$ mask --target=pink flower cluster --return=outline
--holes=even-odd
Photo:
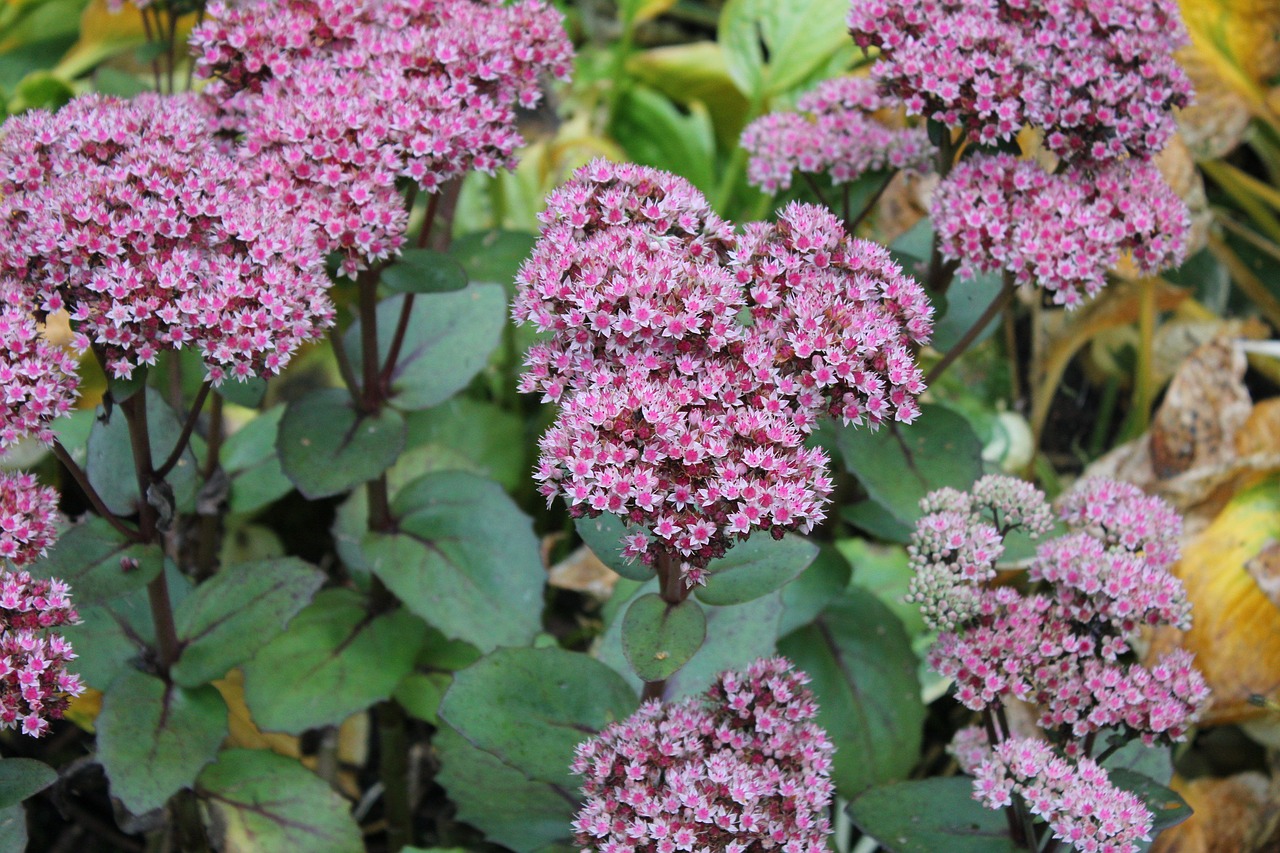
[[[1005,270],[1019,283],[1039,283],[1053,294],[1054,303],[1075,308],[1104,287],[1106,272],[1129,250],[1144,275],[1181,263],[1189,221],[1186,205],[1164,181],[1154,164],[1132,159],[1099,166],[1089,173],[1074,167],[1060,173],[1048,174],[1037,163],[1002,154],[993,156],[980,155],[961,161],[934,192],[930,211],[944,257],[962,261],[962,272]]]
[[[785,853],[820,853],[831,830],[826,814],[834,788],[829,777],[834,747],[813,720],[818,713],[804,673],[793,671],[785,658],[759,660],[742,673],[724,672],[705,695],[666,705],[650,700],[627,720],[609,725],[601,734],[579,745],[572,770],[583,777],[586,801],[573,822],[576,844],[589,853],[669,853],[708,850],[736,853],[769,849]]]
[[[0,282],[32,312],[70,311],[77,350],[95,349],[111,376],[128,378],[138,366],[154,364],[160,352],[192,345],[200,351],[212,381],[278,372],[303,343],[318,336],[333,320],[322,259],[309,230],[250,191],[251,178],[215,149],[206,111],[195,96],[163,98],[146,94],[130,102],[96,96],[79,97],[55,114],[36,111],[7,120],[0,142],[0,218],[10,223],[0,242]],[[62,371],[54,366],[45,381],[59,383]]]
[[[575,515],[609,512],[648,530],[627,537],[627,554],[652,563],[659,552],[678,556],[690,584],[701,581],[706,564],[753,530],[809,530],[824,517],[823,505],[831,488],[824,452],[803,445],[822,412],[874,426],[894,418],[908,422],[919,413],[914,398],[924,387],[911,355],[910,346],[928,338],[931,312],[921,290],[874,244],[848,238],[836,218],[817,208],[797,204],[783,211],[776,225],[754,224],[740,240],[687,181],[653,169],[597,161],[549,197],[541,241],[520,272],[513,314],[551,335],[530,350],[520,387],[561,403],[560,418],[541,440],[540,490],[549,500],[561,494]],[[745,308],[752,323],[739,321]]]
[[[910,114],[922,114],[949,127],[961,127],[981,145],[1009,139],[1026,123],[1043,130],[1048,148],[1066,159],[1102,162],[1130,155],[1145,159],[1161,149],[1174,129],[1171,110],[1189,103],[1192,85],[1172,56],[1187,40],[1173,0],[1112,0],[1068,3],[1045,0],[934,0],[910,5],[877,0],[856,0],[849,16],[850,29],[858,46],[880,48],[880,57],[871,70],[885,92],[902,99]]]
[[[396,181],[408,180],[430,192],[471,168],[489,172],[511,165],[521,138],[515,130],[516,106],[533,107],[541,97],[539,78],[544,72],[567,78],[573,54],[556,11],[539,0],[527,0],[508,7],[494,0],[353,0],[292,0],[284,4],[264,1],[242,5],[211,4],[210,17],[191,34],[199,75],[216,78],[205,91],[222,112],[225,128],[245,134],[242,155],[269,176],[266,193],[279,203],[292,206],[317,226],[323,250],[342,252],[347,275],[399,251],[407,219]]]
[[[974,798],[993,809],[1005,808],[1018,796],[1027,804],[1029,811],[1047,822],[1054,837],[1066,842],[1081,853],[1138,853],[1141,841],[1149,840],[1153,818],[1138,796],[1114,785],[1105,770],[1088,758],[1070,761],[1056,754],[1047,743],[1033,739],[1011,739],[996,746],[988,758],[976,771]]]
[[[1149,668],[1123,661],[1138,626],[1160,624],[1189,626],[1189,606],[1180,582],[1167,571],[1175,557],[1180,520],[1170,507],[1126,484],[1090,479],[1065,501],[1059,517],[1071,531],[1041,545],[1027,573],[1029,581],[1046,583],[1047,592],[1027,595],[1010,586],[988,588],[1007,533],[1020,526],[1041,534],[1049,528],[1043,494],[1003,476],[981,480],[970,497],[950,490],[931,495],[924,503],[926,514],[918,523],[909,554],[916,572],[908,599],[920,604],[927,623],[942,630],[927,659],[935,671],[955,680],[957,700],[972,710],[987,710],[1012,697],[1038,705],[1040,726],[1079,737],[1116,726],[1149,743],[1182,740],[1208,700],[1208,687],[1184,650],[1172,651]],[[1014,496],[1019,504],[1012,515],[1006,510]]]
[[[27,436],[48,444],[54,440],[49,424],[55,419],[68,413],[76,400],[79,383],[76,360],[67,352],[44,338],[36,321],[31,315],[11,304],[5,304],[0,310],[0,436],[0,449],[8,447]],[[8,302],[12,297],[6,296],[0,287],[0,298]]]
[[[55,579],[36,579],[25,571],[15,571],[39,558],[56,537],[57,495],[53,489],[39,486],[33,475],[5,473],[0,474],[0,558],[6,567],[0,570],[0,728],[20,728],[23,733],[38,738],[48,730],[50,720],[60,719],[70,698],[84,691],[77,675],[66,672],[66,664],[76,657],[69,643],[59,635],[45,630],[80,621],[69,600],[67,584]]]
[[[790,188],[794,171],[811,174],[827,173],[835,185],[853,181],[866,172],[887,169],[916,170],[928,165],[932,152],[925,130],[918,128],[894,128],[877,119],[876,111],[893,107],[893,103],[878,94],[876,84],[868,78],[842,77],[826,81],[798,101],[799,112],[777,112],[761,117],[745,128],[740,143],[750,154],[748,177],[750,183],[772,193]]]
[[[11,567],[19,568],[27,565],[44,554],[57,537],[58,495],[54,489],[40,486],[33,475],[26,473],[1,472],[0,477],[0,557]]]

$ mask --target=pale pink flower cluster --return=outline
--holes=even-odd
[[[43,555],[56,538],[58,518],[58,494],[53,488],[40,486],[33,474],[19,472],[0,472],[0,556],[10,567],[21,568]]]
[[[54,439],[49,423],[70,411],[76,400],[79,383],[76,360],[65,350],[49,342],[43,335],[37,322],[28,312],[10,304],[0,307],[0,434],[0,450],[28,436],[49,445]],[[0,287],[0,299],[7,299]]]
[[[1019,525],[1039,534],[1048,529],[1043,494],[1006,477],[985,478],[970,498],[949,490],[929,496],[912,542],[911,559],[916,572],[908,599],[920,604],[927,623],[942,630],[928,657],[931,667],[956,682],[957,699],[973,711],[991,709],[1011,697],[1038,705],[1040,726],[1079,738],[1106,728],[1120,728],[1149,744],[1182,740],[1207,703],[1208,687],[1184,650],[1175,650],[1148,667],[1123,662],[1139,625],[1189,625],[1189,607],[1181,583],[1167,571],[1176,553],[1179,520],[1172,508],[1126,484],[1091,479],[1065,501],[1060,517],[1070,531],[1039,546],[1027,579],[1047,585],[1047,592],[1027,595],[1010,586],[988,588],[1006,535]],[[1012,515],[1002,509],[1014,494],[1020,503]]]
[[[774,112],[752,122],[743,132],[740,145],[749,152],[748,181],[772,194],[790,188],[794,172],[829,175],[834,184],[851,182],[867,172],[888,169],[918,170],[928,165],[933,150],[922,128],[892,127],[877,118],[876,111],[893,108],[894,102],[879,95],[875,82],[867,78],[841,77],[825,81],[797,102],[798,112]]]
[[[573,823],[576,844],[586,853],[674,853],[678,851],[821,853],[831,830],[827,814],[833,791],[830,774],[834,749],[823,730],[813,722],[818,711],[804,673],[793,670],[784,658],[758,660],[744,672],[724,672],[705,695],[670,704],[649,700],[627,720],[613,724],[578,746],[572,770],[583,777],[586,800]]]
[[[1106,271],[1116,265],[1125,252],[1131,252],[1138,269],[1147,275],[1182,262],[1189,223],[1188,209],[1152,163],[1128,159],[1099,166],[1088,172],[1076,167],[1051,175],[1036,163],[1004,154],[975,157],[961,161],[935,191],[930,207],[941,250],[946,257],[961,260],[961,272],[1006,270],[1018,284],[1039,284],[1053,294],[1053,302],[1073,309],[1100,291],[1106,282]]]
[[[1149,840],[1154,818],[1138,796],[1113,784],[1106,771],[1088,757],[1070,761],[1056,754],[1050,744],[1034,739],[1011,739],[996,746],[976,772],[974,797],[989,808],[998,809],[1011,805],[1014,797],[1022,798],[1031,813],[1046,822],[1054,836],[1082,853],[1137,853],[1141,848],[1139,842]]]
[[[129,102],[93,95],[77,98],[55,114],[35,111],[7,120],[0,138],[0,217],[9,222],[0,247],[0,280],[31,312],[69,311],[77,350],[95,349],[112,377],[129,377],[138,366],[154,364],[160,352],[190,346],[199,349],[212,381],[278,372],[303,343],[320,335],[334,317],[321,256],[309,229],[251,192],[237,163],[215,150],[206,111],[195,96],[141,96]]]
[[[199,75],[215,78],[205,92],[220,108],[226,129],[243,133],[242,156],[268,176],[265,193],[277,203],[296,206],[300,215],[317,224],[323,250],[342,252],[347,276],[400,251],[408,215],[395,184],[404,178],[431,193],[471,168],[487,172],[513,165],[513,152],[522,141],[515,128],[517,106],[534,107],[541,97],[540,78],[545,72],[566,79],[573,56],[558,13],[540,0],[528,0],[509,6],[490,0],[291,0],[285,3],[263,1],[241,5],[211,4],[208,19],[191,34]]]
[[[542,439],[537,479],[548,501],[561,494],[575,515],[611,513],[648,530],[627,537],[627,554],[652,563],[659,551],[678,556],[689,583],[701,581],[706,564],[753,530],[808,530],[822,519],[831,483],[825,453],[803,444],[824,411],[872,427],[892,418],[909,422],[918,412],[914,399],[924,384],[908,348],[930,333],[930,309],[920,289],[876,245],[849,238],[833,215],[801,204],[784,210],[777,225],[754,225],[740,241],[690,183],[645,167],[596,161],[549,197],[542,238],[520,273],[513,314],[551,335],[530,349],[520,387],[560,404],[560,418]],[[753,322],[739,321],[745,309]]]
[[[878,0],[856,0],[848,19],[856,44],[881,50],[872,72],[884,91],[904,101],[910,114],[920,114],[949,127],[961,127],[981,145],[1009,139],[1026,123],[1043,130],[1047,147],[1061,157],[1098,163],[1130,155],[1145,159],[1161,149],[1174,129],[1171,109],[1188,104],[1192,86],[1172,56],[1187,40],[1173,0],[1093,0],[1067,3],[1056,0],[928,0],[922,3],[902,4]]]

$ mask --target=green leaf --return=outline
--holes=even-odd
[[[627,89],[620,102],[610,131],[623,146],[631,160],[641,164],[670,171],[677,171],[705,193],[713,193],[716,184],[715,163],[715,135],[709,112],[703,104],[694,101],[687,114],[678,109],[668,97],[648,87],[637,85]]]
[[[498,482],[509,491],[516,491],[529,481],[530,467],[528,425],[524,417],[494,404],[465,397],[455,397],[429,409],[410,413],[407,417],[409,448],[431,445],[458,453],[470,463],[468,470]]]
[[[7,103],[8,113],[15,114],[32,109],[45,109],[53,111],[59,109],[73,98],[75,93],[67,81],[48,71],[38,70],[27,74],[18,84],[14,94]]]
[[[439,726],[438,711],[445,692],[451,682],[451,676],[444,673],[423,674],[417,672],[408,674],[395,690],[394,697],[409,715],[427,722],[435,726]]]
[[[89,435],[86,469],[89,480],[108,508],[117,516],[130,516],[139,510],[139,493],[127,421],[121,406],[112,406],[108,417],[102,407]],[[146,395],[147,425],[153,462],[157,466],[170,455],[182,431],[182,424],[175,412],[159,394],[153,392]],[[181,512],[193,508],[197,485],[197,474],[195,457],[189,446],[166,477],[166,481],[173,491],[174,507]]]
[[[432,745],[440,754],[441,768],[435,779],[446,789],[450,801],[457,805],[457,819],[479,828],[490,841],[521,853],[542,853],[562,845],[568,850],[574,850],[571,824],[578,802],[577,783],[569,787],[532,779],[485,751],[474,746],[450,727],[444,725],[433,738]]]
[[[924,633],[925,627],[918,606],[904,601],[914,574],[906,549],[898,545],[880,545],[859,538],[837,540],[836,547],[853,568],[853,583],[873,593],[901,621],[909,636],[914,637]]]
[[[638,560],[631,561],[623,556],[623,537],[640,529],[629,527],[619,517],[604,513],[594,518],[583,516],[574,521],[575,529],[588,547],[605,565],[622,576],[633,580],[644,581],[654,578],[654,572],[652,568]]]
[[[1153,834],[1181,823],[1191,817],[1193,810],[1178,793],[1148,776],[1125,768],[1108,769],[1109,779],[1115,786],[1134,794],[1141,799],[1153,816]]]
[[[1006,819],[1002,812],[985,808],[972,798],[972,780],[967,777],[945,777],[898,783],[870,789],[855,799],[849,806],[849,813],[857,827],[894,853],[1014,853],[1020,849],[1009,839]]]
[[[699,41],[639,51],[627,59],[626,70],[631,76],[692,110],[695,104],[704,104],[712,118],[717,144],[721,150],[731,150],[736,146],[749,109],[748,102],[730,76],[726,50],[717,42]]]
[[[722,11],[719,24],[719,39],[725,50],[731,76],[743,95],[759,99],[787,91],[805,82],[828,63],[832,56],[847,46],[848,36],[844,21],[848,8],[847,0],[791,0],[783,4],[767,0],[728,0]]]
[[[455,238],[448,253],[459,261],[470,281],[481,283],[494,283],[502,285],[508,292],[514,292],[514,279],[522,263],[531,254],[538,235],[530,232],[507,230],[492,230],[468,233]]]
[[[411,249],[405,249],[395,263],[384,270],[380,280],[385,287],[396,292],[421,294],[449,292],[464,289],[467,284],[467,276],[460,263],[448,254],[428,249]]]
[[[25,809],[20,803],[0,810],[0,853],[23,853],[27,850],[28,838]]]
[[[636,694],[614,671],[586,655],[553,648],[501,648],[456,675],[439,710],[440,718],[474,744],[532,779],[554,783],[570,791],[579,785],[569,768],[576,745],[612,722],[628,717],[638,705]]]
[[[665,699],[671,700],[700,693],[710,686],[719,673],[728,669],[742,669],[758,658],[771,655],[774,651],[782,609],[781,593],[775,592],[741,605],[705,608],[707,626],[705,640],[689,662],[667,680]],[[623,652],[622,639],[622,626],[624,619],[615,618],[608,622],[598,648],[598,658],[619,673],[638,691],[643,684],[632,671]],[[651,580],[633,591],[635,598],[657,590],[657,580]],[[626,589],[621,582],[617,589]]]
[[[622,624],[622,643],[623,651],[634,672],[646,682],[664,680],[681,668],[698,650],[706,637],[706,617],[695,599],[687,599],[672,607],[656,593],[649,593],[633,601],[627,611]]]
[[[722,606],[748,602],[782,587],[796,578],[818,555],[818,546],[800,536],[789,535],[780,540],[758,534],[745,542],[739,542],[721,558],[712,561],[708,567],[709,575],[706,585],[696,590],[697,598],[708,604]]]
[[[375,478],[391,465],[404,447],[406,430],[403,415],[389,407],[374,415],[360,413],[354,407],[348,393],[340,389],[323,389],[312,392],[288,405],[279,426],[277,449],[282,469],[303,495],[312,500],[341,493]]]
[[[181,652],[171,671],[172,678],[182,686],[193,687],[222,677],[233,667],[252,657],[258,649],[282,631],[291,619],[308,604],[325,579],[324,574],[295,557],[230,565],[195,590],[176,611],[175,618]]]
[[[347,802],[325,782],[294,760],[266,750],[231,749],[221,753],[218,761],[199,775],[197,790],[209,809],[211,839],[217,848],[232,853],[298,853],[353,853],[364,849],[359,827],[351,816]]]
[[[235,405],[253,409],[261,405],[267,390],[267,380],[262,377],[252,377],[244,379],[229,378],[222,385],[217,388],[217,392],[226,401]]]
[[[841,796],[849,798],[871,786],[904,777],[917,763],[925,714],[917,674],[917,660],[900,622],[882,603],[866,590],[854,588],[829,606],[814,623],[778,641],[779,652],[808,674],[820,709],[817,721],[836,746],[832,777]]]
[[[40,761],[26,758],[10,758],[0,760],[0,808],[8,808],[17,804],[50,786],[57,780],[58,774],[54,769]]]
[[[77,608],[82,622],[65,629],[67,637],[77,652],[74,668],[86,684],[99,690],[106,690],[119,673],[127,669],[149,652],[155,640],[154,629],[147,593],[141,588],[98,605]]]
[[[856,475],[873,500],[881,504],[903,523],[912,524],[920,517],[919,502],[929,492],[945,486],[967,490],[983,471],[982,446],[965,417],[939,404],[924,404],[919,418],[910,425],[888,424],[875,431],[842,427],[839,432],[839,447],[849,470]]]
[[[59,538],[46,557],[32,565],[29,570],[35,576],[43,578],[59,578],[70,584],[77,606],[87,607],[110,600],[131,590],[143,587],[159,575],[163,565],[163,556],[158,546],[133,543],[112,527],[105,519],[94,517],[85,522],[72,526]]]
[[[782,599],[785,607],[779,627],[779,635],[784,636],[799,628],[812,622],[831,601],[841,595],[848,585],[851,573],[850,565],[830,544],[822,544],[817,557],[801,575],[782,589]]]
[[[931,345],[940,352],[946,352],[953,348],[978,320],[982,314],[999,295],[1003,287],[1002,277],[996,273],[984,273],[957,282],[947,293],[945,307],[936,318]],[[969,345],[975,346],[988,338],[1001,323],[999,315],[991,319],[980,334]],[[931,293],[931,302],[938,303]]]
[[[740,92],[748,98],[762,95],[765,89],[766,66],[763,48],[760,18],[769,5],[769,0],[728,0],[722,9],[718,29],[718,39],[723,49],[729,75]]]
[[[228,730],[227,708],[218,691],[209,685],[190,690],[165,683],[156,677],[134,670],[116,679],[103,698],[102,709],[96,720],[98,756],[110,780],[111,791],[132,813],[141,814],[160,807],[177,791],[192,784],[203,767],[213,761]]]
[[[485,365],[490,354],[498,344],[500,333],[506,322],[507,304],[504,288],[491,284],[473,284],[457,292],[424,294],[415,299],[397,363],[391,374],[392,405],[405,410],[420,410],[439,404],[467,385]],[[377,309],[379,361],[383,362],[388,354],[393,330],[397,327],[405,296],[397,295],[380,302]],[[348,329],[346,344],[357,376],[361,376],[360,322]]]
[[[404,609],[376,616],[369,615],[359,594],[347,589],[331,589],[316,594],[314,601],[294,618],[286,630],[266,645],[244,667],[246,702],[260,729],[298,734],[309,728],[335,724],[391,695],[404,676],[412,669],[426,626]]]
[[[293,489],[293,483],[284,473],[276,447],[280,423],[285,410],[283,406],[276,406],[254,417],[230,435],[223,446],[220,461],[230,480],[229,507],[233,513],[249,513],[264,507],[285,495]]]
[[[367,565],[409,609],[450,638],[461,639],[487,652],[501,645],[527,645],[539,631],[545,573],[531,522],[497,484],[460,471],[427,474],[399,491],[391,508],[399,521],[397,534],[370,533],[361,545]]]

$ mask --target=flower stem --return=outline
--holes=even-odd
[[[1011,274],[1005,273],[1003,287],[975,323],[969,328],[956,344],[947,351],[939,362],[933,366],[926,378],[926,385],[932,385],[958,357],[962,355],[987,326],[1011,301],[1016,293],[1017,286]]]
[[[196,555],[196,571],[199,578],[212,576],[217,563],[217,546],[220,518],[218,514],[200,515]],[[206,441],[207,447],[203,475],[203,483],[209,483],[220,470],[220,453],[223,437],[223,397],[215,391],[210,404],[209,421]]]
[[[897,172],[891,172],[883,182],[866,201],[856,217],[849,219],[849,202],[847,184],[845,189],[844,208],[845,230],[850,236],[854,236],[855,228],[869,215],[892,181]]]
[[[156,479],[163,479],[179,461],[188,444],[189,440],[212,386],[210,381],[206,379],[202,384],[183,425],[182,430],[169,456],[154,472]]]
[[[387,827],[387,852],[396,853],[413,841],[412,804],[410,799],[408,749],[405,713],[394,699],[381,702],[376,706],[375,713],[379,730],[380,772],[384,790],[383,796],[384,810]]]
[[[657,551],[654,567],[659,580],[660,596],[669,606],[675,606],[687,599],[690,591],[681,573],[679,561],[673,553],[665,549]],[[641,697],[642,702],[652,699],[663,700],[667,681],[663,679],[645,683]]]
[[[143,541],[140,532],[128,526],[106,506],[104,501],[91,483],[86,473],[75,461],[59,441],[55,439],[51,449],[53,453],[80,487],[94,509],[118,531],[132,541]]]
[[[359,291],[359,313],[361,326],[362,368],[362,391],[360,406],[365,413],[376,413],[381,409],[383,402],[379,381],[378,335],[377,324],[377,292],[379,269],[372,266],[360,273],[357,280]]]

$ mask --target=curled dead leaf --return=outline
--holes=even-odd
[[[1272,473],[1251,487],[1237,493],[1212,522],[1184,548],[1183,555],[1171,571],[1182,580],[1192,605],[1192,626],[1186,633],[1165,627],[1155,630],[1146,658],[1150,662],[1178,645],[1191,651],[1213,694],[1202,725],[1236,723],[1272,714],[1253,697],[1280,698],[1280,612],[1244,567],[1280,534],[1280,474]]]
[[[1268,839],[1278,805],[1276,788],[1262,773],[1248,772],[1225,778],[1202,777],[1191,781],[1176,776],[1170,786],[1192,807],[1194,813],[1188,820],[1161,833],[1152,846],[1151,853],[1238,853],[1261,850]]]
[[[578,548],[564,560],[551,567],[547,582],[552,586],[573,591],[585,593],[601,601],[608,599],[620,575],[607,567],[589,548],[584,546]]]
[[[1163,402],[1153,418],[1150,435],[1150,446],[1153,470],[1158,478],[1165,479],[1195,467],[1222,464],[1235,456],[1235,434],[1248,418],[1252,405],[1251,397],[1242,380],[1247,366],[1243,353],[1229,340],[1218,338],[1197,349],[1174,376],[1168,388]]]
[[[892,179],[878,202],[877,215],[878,239],[889,244],[908,231],[927,215],[929,199],[939,180],[935,174],[921,176],[912,173],[898,172]]]

